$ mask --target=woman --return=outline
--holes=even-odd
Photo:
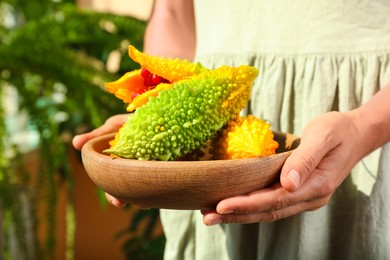
[[[390,192],[387,188],[390,184],[390,50],[390,3],[386,0],[340,0],[318,1],[304,0],[216,1],[198,0],[192,1],[168,0],[157,0],[145,36],[145,52],[154,55],[195,59],[210,68],[226,65],[248,64],[259,68],[260,74],[254,85],[251,101],[248,105],[248,112],[271,122],[275,130],[301,135],[301,144],[291,155],[283,167],[279,183],[271,188],[221,201],[214,211],[201,212],[161,210],[161,217],[167,239],[165,259],[386,259],[390,257]],[[97,135],[116,130],[125,120],[123,116],[111,117],[101,128],[74,138],[74,146],[79,150],[85,141]],[[117,207],[124,204],[108,195],[108,199]]]

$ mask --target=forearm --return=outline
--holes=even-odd
[[[144,52],[153,55],[178,58],[192,60],[194,55],[196,42],[193,2],[190,0],[156,0],[154,6],[152,14],[145,33],[144,44]]]
[[[363,133],[364,139],[363,141],[368,153],[376,149],[390,141],[390,83],[381,90],[369,101],[365,104],[359,108],[355,110],[359,122],[357,124],[358,129]]]

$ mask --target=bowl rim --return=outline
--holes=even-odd
[[[187,168],[186,166],[189,162],[193,165],[201,167],[204,166],[210,167],[210,165],[217,166],[228,163],[232,165],[240,165],[244,160],[245,162],[262,160],[265,158],[270,158],[283,154],[287,154],[292,152],[295,148],[287,151],[276,153],[271,155],[255,157],[248,158],[234,159],[214,160],[210,160],[190,161],[192,160],[182,161],[179,160],[175,161],[143,160],[132,159],[126,158],[116,157],[112,157],[108,154],[104,154],[103,152],[96,151],[93,146],[103,140],[108,139],[113,139],[116,133],[109,133],[91,139],[83,145],[82,152],[93,150],[96,155],[98,159],[105,160],[110,159],[115,160],[117,165],[123,165],[123,166],[131,164],[133,166],[140,166],[140,167],[148,165],[151,163],[157,167],[161,168],[170,167],[179,167]],[[295,138],[297,136],[291,135]]]

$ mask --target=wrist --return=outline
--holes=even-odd
[[[369,108],[363,106],[349,112],[347,113],[351,116],[351,120],[359,136],[360,147],[363,149],[362,154],[364,156],[370,153],[375,150],[389,141],[390,137],[390,123],[387,119],[388,115],[383,113],[380,114],[371,112]]]
[[[385,86],[377,93],[374,96],[374,97],[365,104],[358,108],[350,112],[350,113],[354,119],[354,121],[359,132],[363,133],[363,139],[369,150],[368,153],[376,149],[390,141],[390,83]]]

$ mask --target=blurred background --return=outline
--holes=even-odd
[[[139,67],[127,56],[127,48],[130,43],[142,50],[143,36],[146,24],[154,1],[148,0],[2,0],[0,4],[0,187],[0,260],[7,259],[161,259],[165,242],[157,210],[141,210],[133,205],[120,209],[107,204],[102,191],[96,188],[86,174],[81,162],[80,153],[71,146],[72,136],[91,130],[102,124],[109,116],[125,112],[125,105],[103,89],[104,82],[115,80],[125,73]]]

